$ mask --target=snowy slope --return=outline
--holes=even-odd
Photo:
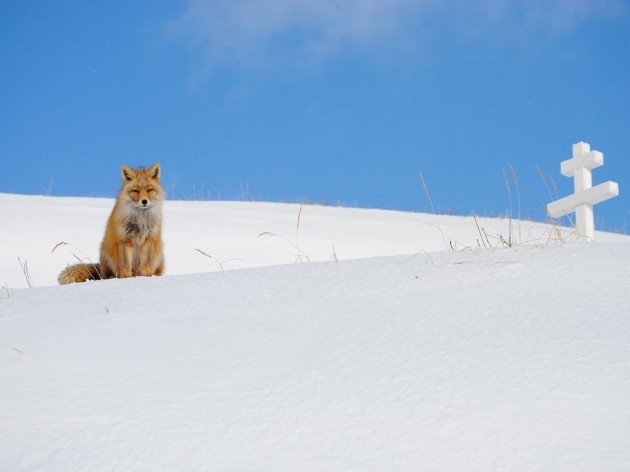
[[[33,282],[53,285],[60,259],[69,263],[68,252],[50,254],[53,245],[74,236],[76,247],[94,245],[112,201],[1,196],[4,223],[0,275],[10,288],[0,293],[0,471],[210,470],[215,471],[358,471],[487,470],[630,471],[630,317],[627,268],[630,264],[630,238],[598,234],[602,242],[557,244],[548,241],[502,249],[448,251],[431,215],[304,206],[299,229],[300,248],[314,260],[329,261],[334,243],[340,263],[276,264],[293,262],[294,246],[277,237],[256,237],[267,230],[296,241],[297,206],[254,203],[173,202],[166,208],[169,266],[173,274],[218,269],[217,263],[193,251],[196,246],[219,258],[246,258],[245,269],[23,289],[16,288],[25,276],[10,269],[11,257],[28,259]],[[446,238],[476,247],[477,229],[472,219],[440,217],[439,225]],[[507,234],[506,221],[479,220],[489,234]],[[524,235],[549,228],[520,228]]]
[[[335,257],[339,260],[440,251],[452,244],[459,249],[479,246],[481,237],[475,221],[472,217],[443,216],[376,210],[315,206],[304,206],[300,212],[300,205],[251,202],[195,202],[167,201],[164,210],[164,233],[167,274],[172,275],[235,269],[294,263],[298,254],[304,254],[301,260],[328,261]],[[77,262],[76,257],[98,261],[99,246],[113,203],[112,199],[60,198],[0,194],[0,284],[7,284],[11,288],[25,288],[27,283],[18,259],[27,265],[33,286],[56,285],[57,274],[68,264]],[[531,222],[513,223],[511,234],[514,239],[547,246],[555,236],[554,230],[547,225]],[[510,220],[480,218],[477,223],[492,245],[496,245],[500,236],[508,240],[510,233]],[[629,241],[628,236],[598,233],[597,241]],[[69,244],[50,251],[61,241]],[[258,236],[263,233],[272,233],[278,236]],[[215,259],[202,255],[197,248]]]

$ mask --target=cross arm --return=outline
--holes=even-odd
[[[590,170],[603,165],[604,161],[602,152],[597,151],[591,151],[570,159],[566,160],[561,163],[561,174],[568,177],[574,177],[574,171],[581,167],[585,167]]]
[[[619,195],[619,188],[616,182],[609,181],[580,192],[560,199],[550,203],[547,206],[547,210],[550,216],[554,218],[559,218],[575,211],[578,206],[586,204],[593,205]]]

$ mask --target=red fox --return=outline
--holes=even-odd
[[[164,199],[164,192],[160,184],[161,170],[160,165],[156,163],[149,167],[133,169],[125,165],[121,167],[122,187],[108,221],[100,250],[100,264],[75,264],[67,267],[59,274],[58,283],[65,284],[101,279],[161,275],[164,271],[164,261],[161,234],[162,212],[162,203]]]

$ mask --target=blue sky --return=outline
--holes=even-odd
[[[630,4],[614,0],[552,0],[538,2],[522,0],[273,0],[113,1],[105,2],[23,0],[0,3],[0,192],[85,196],[114,196],[119,188],[119,166],[162,162],[164,185],[171,199],[247,199],[314,202],[430,212],[418,173],[422,170],[437,212],[505,216],[511,209],[503,171],[510,176],[513,216],[519,211],[509,163],[517,175],[522,215],[542,221],[549,197],[537,165],[563,196],[572,192],[573,180],[560,175],[560,161],[570,157],[572,143],[586,141],[604,154],[605,165],[593,172],[594,184],[613,179],[620,183],[621,195],[595,207],[596,226],[629,233],[630,227]]]

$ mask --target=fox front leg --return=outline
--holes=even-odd
[[[140,260],[139,273],[136,275],[145,276],[153,276],[156,271],[156,256],[157,258],[156,249],[156,242],[149,236],[145,241],[140,248]]]
[[[132,270],[133,258],[133,245],[131,241],[123,241],[119,247],[120,255],[117,266],[117,277],[121,278],[125,278],[133,276]]]

